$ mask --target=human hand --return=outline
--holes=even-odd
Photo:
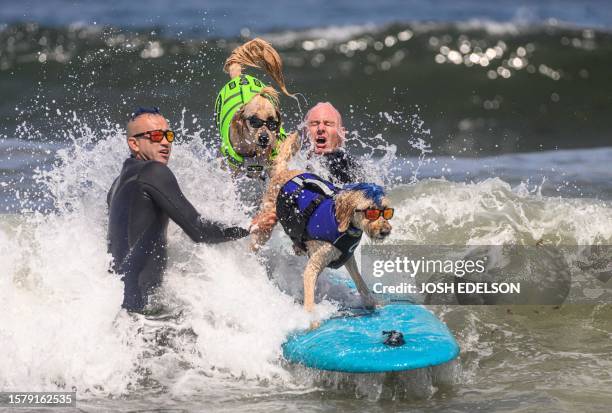
[[[268,232],[272,230],[277,221],[277,217],[275,212],[263,212],[258,215],[254,217],[251,223],[250,231],[251,233],[260,232]]]

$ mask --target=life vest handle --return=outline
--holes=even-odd
[[[290,180],[295,183],[301,187],[305,187],[306,185],[313,186],[317,187],[323,195],[332,198],[335,194],[335,192],[322,182],[320,180],[308,178],[305,179],[297,176]]]

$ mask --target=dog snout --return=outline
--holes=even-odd
[[[382,227],[380,231],[380,235],[383,237],[387,237],[391,232],[392,227],[391,226],[388,222],[384,222]]]
[[[258,135],[258,144],[261,146],[267,146],[269,143],[269,137],[268,133],[264,132],[263,132]]]

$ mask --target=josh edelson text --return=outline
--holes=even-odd
[[[372,274],[377,280],[393,274],[393,283],[386,283],[382,280],[374,282],[372,286],[372,291],[377,294],[434,294],[438,293],[445,294],[520,294],[520,282],[495,282],[486,279],[487,265],[487,258],[475,259],[459,259],[455,260],[447,259],[427,259],[423,257],[416,259],[408,257],[396,257],[395,259],[385,260],[372,260]],[[439,274],[455,276],[455,280],[470,276],[470,280],[463,282],[417,282],[417,276]],[[404,281],[397,282],[399,278]]]

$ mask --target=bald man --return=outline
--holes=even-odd
[[[250,231],[239,227],[226,227],[217,222],[204,220],[183,194],[174,175],[167,166],[175,136],[168,123],[157,108],[141,108],[134,113],[127,126],[127,142],[131,155],[124,163],[120,175],[114,182],[108,194],[109,222],[108,232],[109,250],[113,257],[113,270],[122,276],[124,284],[124,298],[122,307],[130,311],[142,312],[148,301],[148,296],[153,289],[160,284],[167,261],[167,227],[170,218],[195,242],[218,243],[235,240],[247,236]],[[272,213],[251,223],[254,230],[269,230],[277,219]]]
[[[338,183],[342,184],[359,181],[363,174],[362,169],[358,163],[344,151],[344,142],[346,131],[342,123],[342,117],[339,111],[329,102],[319,102],[306,113],[304,131],[308,137],[312,154],[322,156],[323,165],[327,168],[330,174],[330,179]]]

